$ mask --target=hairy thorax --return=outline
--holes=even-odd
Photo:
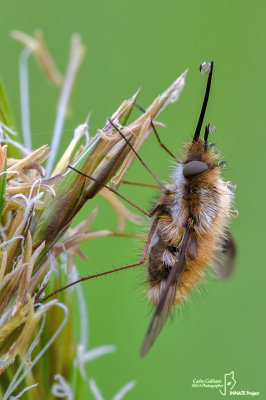
[[[231,193],[220,176],[220,169],[215,165],[211,155],[205,153],[204,162],[211,164],[210,169],[198,178],[188,182],[183,175],[183,163],[177,166],[173,176],[173,181],[168,187],[170,194],[162,194],[157,205],[158,210],[154,217],[158,222],[157,227],[149,248],[147,260],[149,292],[148,296],[153,303],[157,304],[162,290],[172,268],[178,258],[178,254],[185,232],[185,227],[189,218],[192,222],[193,228],[193,244],[191,252],[186,256],[186,265],[177,289],[175,304],[185,299],[187,295],[203,277],[207,266],[211,265],[226,235],[226,230],[228,223],[227,214],[231,201]]]

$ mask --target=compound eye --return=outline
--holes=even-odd
[[[208,170],[208,166],[203,162],[199,161],[191,161],[184,165],[183,170],[183,174],[186,179],[190,179]]]

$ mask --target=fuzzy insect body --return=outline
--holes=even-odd
[[[175,159],[176,165],[171,184],[164,185],[149,168],[136,151],[129,140],[110,118],[109,123],[117,130],[142,164],[158,183],[163,191],[154,210],[148,213],[105,184],[88,175],[69,166],[78,173],[115,193],[124,200],[152,219],[152,223],[140,261],[132,264],[79,279],[45,297],[42,301],[46,300],[58,292],[83,281],[141,265],[146,262],[147,274],[148,298],[156,307],[142,346],[141,355],[144,356],[150,349],[163,327],[173,306],[180,304],[203,278],[209,265],[212,266],[219,277],[224,279],[229,277],[233,269],[235,257],[235,245],[228,228],[228,214],[235,217],[236,211],[231,209],[233,194],[231,190],[236,186],[231,182],[224,183],[220,173],[220,164],[216,152],[208,146],[208,137],[211,132],[210,124],[206,125],[204,137],[200,136],[209,96],[214,62],[201,64],[201,71],[209,74],[204,98],[197,126],[192,141],[186,144],[183,159],[180,163],[161,141],[153,123],[151,123],[159,143],[164,150]],[[137,106],[144,112],[141,106]]]
[[[203,279],[206,269],[210,265],[215,265],[217,259],[223,250],[225,242],[229,240],[228,233],[228,217],[227,212],[231,206],[233,194],[227,187],[220,175],[220,169],[217,165],[217,157],[205,145],[204,140],[200,138],[195,142],[187,143],[183,162],[177,165],[172,178],[173,183],[165,186],[169,189],[170,194],[163,193],[160,198],[155,208],[157,210],[152,219],[156,225],[156,229],[149,247],[146,260],[148,283],[148,299],[157,305],[171,270],[177,259],[184,237],[188,220],[191,227],[185,259],[185,266],[176,289],[176,293],[172,305],[176,305],[186,299],[188,293],[194,289],[197,283]],[[183,172],[194,161],[199,162],[208,167],[201,173],[186,179]]]
[[[213,68],[213,62],[200,65],[209,73],[203,104],[193,140],[186,145],[183,161],[177,165],[171,184],[166,186],[153,213],[153,223],[148,237],[149,245],[147,249],[146,258],[148,282],[148,299],[157,305],[142,346],[141,355],[144,356],[150,349],[163,327],[173,306],[177,305],[186,299],[188,295],[203,278],[209,265],[213,265],[219,277],[226,278],[230,275],[234,265],[235,253],[235,245],[228,229],[228,214],[230,210],[232,199],[232,193],[220,176],[220,170],[215,153],[208,148],[208,137],[211,131],[210,125],[206,125],[204,139],[200,135],[209,97]]]

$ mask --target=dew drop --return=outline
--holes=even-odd
[[[209,129],[209,134],[212,134],[216,132],[216,127],[214,126],[210,126]]]
[[[216,147],[215,143],[211,142],[208,144],[208,146],[212,153],[216,155],[219,154],[219,151]]]
[[[214,150],[216,147],[215,143],[214,142],[210,142],[208,145],[208,146],[210,150]]]
[[[232,191],[236,189],[237,186],[234,182],[228,181],[225,183],[225,185],[228,189]]]
[[[218,166],[221,168],[225,168],[227,165],[226,161],[222,160],[221,159],[218,163]]]
[[[229,209],[227,212],[227,214],[228,216],[233,218],[237,218],[239,214],[238,211],[239,210],[233,209]]]
[[[118,118],[115,118],[113,122],[116,127],[121,130],[123,127],[123,125],[121,125]]]
[[[201,74],[205,75],[210,73],[211,67],[211,63],[209,62],[203,62],[200,66],[200,70]]]
[[[115,126],[115,127],[114,126],[110,123],[109,118],[106,122],[106,124],[104,128],[103,127],[103,132],[107,132],[112,129],[115,130],[116,130],[115,128],[116,126],[116,128],[120,130],[124,127],[119,123],[119,121],[118,117],[114,118],[113,117],[112,115],[112,121]]]

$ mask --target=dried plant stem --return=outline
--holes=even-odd
[[[137,156],[148,171],[149,169],[137,153],[155,125],[163,126],[154,120],[162,109],[169,103],[176,101],[183,88],[186,71],[133,122],[128,121],[140,91],[123,101],[103,128],[90,139],[88,119],[75,129],[73,138],[54,169],[54,166],[59,150],[65,118],[76,76],[84,54],[84,48],[78,35],[72,35],[69,59],[64,80],[44,42],[41,32],[37,32],[32,36],[15,30],[12,35],[25,46],[19,58],[20,94],[24,147],[20,142],[1,84],[0,90],[0,269],[0,397],[4,400],[23,397],[33,400],[63,397],[70,400],[86,398],[85,388],[90,387],[92,392],[102,398],[101,392],[94,380],[89,380],[84,366],[92,360],[116,351],[115,345],[104,345],[89,349],[88,340],[89,330],[88,313],[80,282],[141,265],[144,260],[151,236],[124,232],[127,221],[142,225],[144,219],[131,211],[120,199],[124,200],[146,215],[150,215],[115,191],[121,183],[153,188],[165,187],[157,178],[159,186],[125,181],[122,180]],[[45,144],[32,152],[30,116],[28,61],[32,53],[48,79],[61,88],[53,133],[51,149]],[[89,257],[87,249],[83,252],[80,246],[82,242],[106,236],[121,238],[147,239],[143,254],[139,262],[79,279],[75,264],[75,256],[87,261]],[[75,216],[87,201],[95,197],[98,192],[108,201],[117,215],[118,223],[117,232],[112,232],[104,226],[97,230],[91,228],[97,214],[97,208],[84,220],[74,227],[70,224]],[[80,336],[78,344],[74,338],[74,289],[61,293],[63,289],[73,286],[77,289],[80,315]],[[132,380],[113,396],[112,400],[121,400],[136,384]],[[58,299],[47,302],[48,298],[56,294]],[[47,170],[41,165],[47,160]],[[114,187],[109,187],[112,178]],[[69,163],[72,167],[67,169]]]
[[[51,152],[49,157],[47,163],[46,167],[47,175],[50,176],[52,171],[58,150],[62,133],[67,107],[77,72],[82,60],[84,53],[84,47],[81,43],[80,36],[78,35],[73,35],[72,38],[70,55],[68,68],[64,82],[61,92],[57,110],[57,114],[53,133],[53,137],[51,147]]]
[[[30,112],[29,91],[28,68],[28,61],[29,57],[32,53],[33,50],[27,47],[25,47],[22,51],[20,56],[19,63],[20,90],[21,117],[22,129],[25,147],[31,152],[32,146],[31,138],[30,117]]]

